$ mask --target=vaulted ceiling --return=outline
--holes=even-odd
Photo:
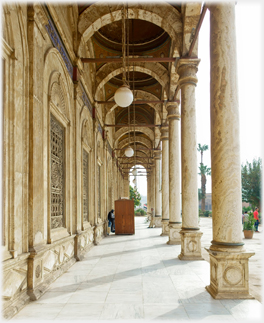
[[[173,100],[178,79],[176,75],[174,62],[157,62],[144,61],[144,58],[164,58],[181,57],[188,51],[193,33],[200,18],[201,4],[173,3],[163,1],[153,4],[137,2],[129,3],[126,8],[128,15],[127,25],[129,30],[129,57],[139,57],[143,59],[141,62],[129,63],[130,72],[126,75],[130,88],[134,93],[134,100],[149,101],[138,104],[131,104],[129,108],[123,108],[116,106],[114,102],[110,105],[101,101],[113,101],[115,92],[122,84],[122,62],[96,62],[95,69],[97,87],[94,94],[95,101],[100,101],[106,112],[112,113],[115,126],[115,146],[119,157],[124,157],[124,149],[130,144],[132,148],[136,147],[135,155],[141,158],[136,159],[136,163],[149,167],[154,150],[160,147],[160,131],[158,125],[166,122],[166,112],[164,100]],[[121,15],[122,3],[106,3],[101,0],[79,4],[79,31],[84,39],[92,44],[94,58],[122,58],[122,24]],[[134,163],[134,157],[130,157],[131,162]],[[134,121],[138,129],[133,128]],[[193,55],[198,54],[196,49]],[[130,125],[129,129],[124,127]],[[124,158],[126,162],[130,159]]]

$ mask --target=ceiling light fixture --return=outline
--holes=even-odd
[[[123,73],[123,78],[122,76],[123,85],[118,89],[116,91],[114,95],[114,99],[115,101],[119,106],[124,108],[129,106],[133,101],[133,96],[132,92],[129,87],[129,84],[126,79],[126,60],[127,62],[128,74],[129,72],[129,26],[128,13],[128,9],[127,12],[127,34],[126,32],[125,5],[122,8],[122,51]],[[127,37],[127,60],[126,57],[126,35]]]

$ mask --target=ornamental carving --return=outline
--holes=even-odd
[[[54,82],[51,87],[51,100],[56,107],[60,109],[60,110],[64,115],[68,117],[67,115],[64,98],[63,92],[62,92],[60,84],[58,82]]]
[[[53,229],[65,226],[64,203],[64,149],[65,143],[64,132],[64,128],[51,114],[50,119],[50,139],[51,161],[51,229]]]
[[[198,247],[197,249],[197,242],[194,240],[190,240],[188,244],[188,249],[190,252],[194,252],[197,251]]]
[[[41,269],[40,265],[37,265],[36,269],[35,270],[35,274],[36,278],[39,278],[41,273]]]
[[[226,268],[224,272],[223,277],[226,283],[230,285],[236,285],[240,283],[243,277],[243,274],[241,269],[235,266],[231,266],[227,268]]]
[[[92,138],[91,129],[92,131],[92,126],[89,122],[87,118],[83,123],[82,130],[82,140],[86,146],[88,146],[90,149],[92,146],[92,141],[91,136]]]

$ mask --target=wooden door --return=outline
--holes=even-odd
[[[115,234],[134,234],[134,201],[132,200],[121,199],[115,201]]]

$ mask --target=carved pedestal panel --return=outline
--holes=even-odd
[[[172,245],[177,245],[181,244],[181,233],[180,235],[181,228],[181,224],[169,224],[169,239],[167,243],[167,244]]]
[[[161,216],[159,217],[154,216],[152,220],[153,224],[153,226],[157,228],[161,228],[162,226],[162,218]]]
[[[89,251],[94,244],[94,227],[91,227],[89,224],[86,229],[83,231],[78,233],[75,237],[75,256],[76,260],[81,260],[83,259],[85,254]]]
[[[209,249],[205,249],[209,252],[210,258],[210,285],[206,286],[206,290],[216,299],[253,299],[254,297],[249,294],[249,282],[248,263],[248,259],[256,253],[248,253],[244,252],[240,253],[231,252],[223,252],[213,251]]]
[[[169,234],[169,220],[163,220],[161,221],[162,229],[162,234],[161,232],[160,236],[168,236]]]
[[[28,294],[31,300],[36,300],[46,291],[50,284],[71,267],[76,261],[74,257],[74,236],[70,236],[53,243],[50,245],[41,246],[37,248],[37,247],[32,251],[29,257],[28,264]]]
[[[203,260],[201,253],[201,237],[203,233],[198,230],[185,230],[185,229],[180,231],[181,237],[181,253],[178,257],[179,259],[184,260]]]
[[[3,316],[5,319],[9,319],[12,317],[27,304],[31,300],[27,294],[27,278],[28,270],[27,259],[30,253],[26,253],[19,256],[15,259],[11,259],[4,262],[2,266],[3,273],[2,282],[2,306]]]

